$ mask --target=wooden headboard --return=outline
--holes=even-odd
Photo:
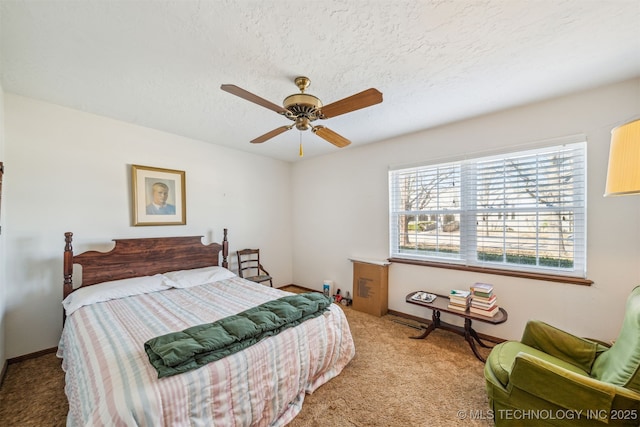
[[[120,239],[114,239],[115,247],[109,252],[88,251],[77,255],[73,255],[72,241],[73,232],[65,232],[65,242],[63,272],[64,276],[63,294],[65,299],[74,289],[73,280],[73,265],[78,264],[82,266],[82,286],[87,286],[107,281],[150,275],[176,270],[181,270],[220,265],[228,269],[228,250],[227,229],[224,229],[223,243],[211,243],[205,246],[202,242],[202,236]],[[222,261],[220,264],[219,255],[222,250]]]

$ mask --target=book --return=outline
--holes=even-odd
[[[493,294],[493,285],[482,283],[476,283],[470,287],[472,293],[474,297],[491,298]]]
[[[455,304],[448,304],[447,308],[453,310],[464,312],[466,312],[468,307]]]
[[[464,297],[466,298],[459,297],[455,297],[451,296],[450,295],[449,300],[452,301],[460,303],[464,303],[464,304],[468,303],[471,299],[470,297]]]
[[[454,289],[450,291],[450,293],[449,297],[466,298],[470,296],[471,294],[471,292],[470,291],[458,290]]]
[[[499,307],[495,304],[489,307],[480,307],[471,305],[470,308],[474,308],[474,310],[479,310],[483,312],[490,312]],[[480,314],[486,315],[489,313],[477,313]]]
[[[491,293],[493,290],[493,285],[482,283],[476,283],[470,287],[472,292]]]
[[[484,298],[480,299],[474,296],[472,299],[472,303],[473,305],[482,306],[491,306],[495,304],[497,300],[497,298],[495,295],[488,299],[484,299]]]
[[[474,294],[472,297],[472,300],[485,303],[488,303],[496,300],[496,295],[491,295],[490,297],[486,297],[480,296]]]
[[[475,296],[473,297],[479,297],[490,298],[493,294],[493,292],[484,292],[474,291],[473,295]]]
[[[457,290],[450,290],[448,308],[457,311],[466,312],[471,302],[471,291]]]
[[[492,301],[494,302],[488,304],[484,304],[473,301],[472,302],[470,306],[473,307],[481,309],[488,310],[492,309],[496,304],[496,301]]]
[[[454,306],[466,308],[469,307],[469,304],[463,301],[464,302],[451,301],[450,299],[449,304]]]
[[[496,315],[499,311],[499,307],[498,306],[494,306],[491,310],[486,310],[477,308],[473,306],[469,308],[470,313],[476,314],[488,317],[492,317]]]

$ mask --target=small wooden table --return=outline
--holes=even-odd
[[[492,317],[487,317],[470,313],[468,309],[464,312],[448,308],[449,297],[436,294],[437,298],[433,302],[429,303],[421,301],[412,300],[411,297],[419,291],[410,293],[406,297],[406,302],[424,307],[432,310],[432,320],[421,335],[409,337],[415,339],[425,339],[435,328],[440,328],[462,335],[469,344],[476,357],[483,362],[486,360],[480,355],[476,346],[476,342],[481,346],[485,348],[491,348],[492,346],[483,343],[472,326],[472,320],[493,324],[497,324],[504,323],[508,317],[507,311],[500,307],[498,313]],[[464,327],[449,324],[441,321],[440,318],[441,312],[443,312],[464,318]]]

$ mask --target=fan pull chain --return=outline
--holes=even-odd
[[[299,150],[299,157],[303,157],[303,153],[302,136],[302,132],[299,132],[300,137]]]

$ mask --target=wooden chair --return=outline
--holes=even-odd
[[[260,283],[268,281],[273,288],[272,279],[269,273],[265,270],[260,261],[260,249],[244,249],[237,251],[238,267],[238,272],[240,277],[257,283]]]

